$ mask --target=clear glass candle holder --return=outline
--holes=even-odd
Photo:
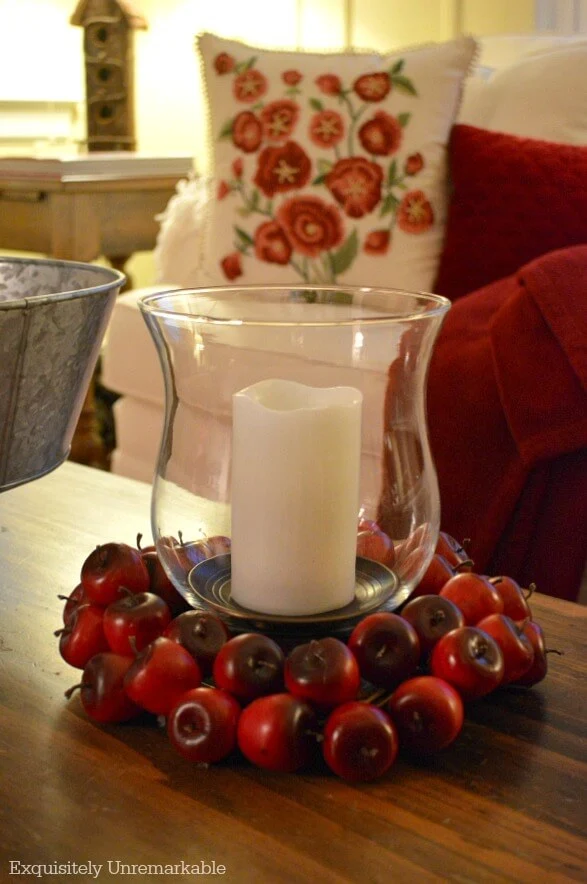
[[[221,615],[296,622],[352,618],[357,610],[394,609],[410,595],[432,558],[441,520],[438,487],[427,436],[425,392],[430,355],[449,302],[440,296],[399,291],[334,287],[233,287],[172,291],[142,298],[141,309],[158,349],[165,381],[166,415],[152,498],[152,530],[158,553],[173,584],[194,607],[215,607]]]

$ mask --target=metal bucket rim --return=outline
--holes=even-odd
[[[4,256],[0,258],[0,267],[8,265],[37,265],[41,267],[56,267],[74,270],[95,272],[97,276],[105,277],[106,281],[98,284],[80,289],[74,289],[61,292],[48,293],[8,299],[0,302],[0,310],[16,309],[52,301],[62,301],[75,299],[85,295],[106,293],[117,287],[122,287],[126,280],[126,275],[115,269],[90,263],[46,258],[29,258]]]

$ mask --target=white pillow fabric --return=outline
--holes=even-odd
[[[475,76],[469,81],[458,121],[490,130],[555,142],[582,145],[587,145],[587,40],[572,40],[523,56],[520,60],[492,73],[489,77]]]
[[[545,33],[536,33],[534,34],[504,34],[487,36],[479,38],[479,45],[478,64],[483,67],[487,67],[496,71],[518,63],[522,58],[532,54],[564,48],[575,42],[582,42],[585,37]]]
[[[476,53],[476,42],[468,37],[384,55],[346,52],[326,54],[270,51],[205,34],[197,38],[207,92],[216,187],[211,203],[204,262],[209,278],[220,284],[237,279],[244,283],[334,283],[428,290],[433,284],[442,245],[447,205],[446,145],[459,107],[463,83]]]
[[[203,266],[204,234],[204,223],[209,196],[209,182],[204,178],[191,177],[178,182],[175,195],[171,198],[164,211],[157,219],[160,224],[156,245],[153,253],[155,269],[155,281],[165,286],[189,287],[207,284]]]

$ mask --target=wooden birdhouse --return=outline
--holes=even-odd
[[[72,25],[84,27],[84,47],[87,123],[87,146],[89,151],[136,150],[134,115],[134,29],[147,29],[147,23],[134,4],[125,0],[80,0],[70,20]]]

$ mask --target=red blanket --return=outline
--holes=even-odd
[[[524,266],[517,274],[498,281],[454,303],[440,333],[429,370],[428,407],[430,439],[440,484],[443,528],[460,540],[471,537],[471,553],[477,571],[484,573],[508,573],[526,585],[533,580],[541,592],[575,600],[587,555],[587,245],[554,251]]]

